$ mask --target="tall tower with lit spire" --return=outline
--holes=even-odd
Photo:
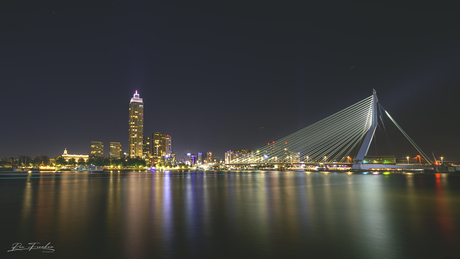
[[[143,112],[144,108],[143,99],[139,95],[136,89],[135,93],[131,99],[129,106],[129,157],[132,158],[138,157],[142,157],[143,153],[143,128],[144,116]]]

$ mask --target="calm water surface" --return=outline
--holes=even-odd
[[[182,172],[47,173],[0,173],[0,258],[250,258],[429,258],[438,259],[444,256],[460,257],[460,175],[434,174],[398,174],[384,175],[313,172],[286,172],[259,171],[255,172]],[[45,254],[38,250],[7,252],[15,242],[27,243],[32,242],[51,243],[55,249],[55,254]]]

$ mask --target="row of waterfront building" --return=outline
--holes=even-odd
[[[176,161],[176,155],[172,152],[170,136],[157,132],[152,134],[152,139],[148,138],[145,138],[143,153],[141,157],[134,157],[144,159],[149,165],[184,163],[190,165],[200,164],[219,163],[223,162],[217,157],[213,156],[212,152],[207,152],[204,157],[202,152],[198,152],[198,155],[188,153]],[[61,156],[61,157],[68,161],[72,159],[79,162],[81,158],[86,162],[90,158],[106,157],[104,154],[104,143],[100,141],[92,141],[91,144],[90,155],[78,154],[69,154],[66,148]],[[122,147],[120,142],[110,142],[109,157],[111,159],[124,159],[131,158],[126,152],[122,152]]]
[[[182,157],[177,159],[172,147],[172,135],[158,132],[153,133],[148,137],[144,136],[144,103],[137,90],[136,90],[129,104],[129,111],[128,130],[129,134],[128,153],[123,153],[121,142],[110,142],[109,155],[108,157],[112,159],[131,158],[145,159],[150,165],[181,163],[193,164],[216,163],[221,162],[218,157],[213,157],[211,152],[207,152],[205,158],[200,151],[197,155],[188,153]],[[76,160],[83,159],[87,161],[89,157],[107,157],[104,154],[104,143],[101,141],[91,141],[90,155],[84,155],[68,154],[66,149],[62,156],[65,160],[74,159]]]

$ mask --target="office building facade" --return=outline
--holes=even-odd
[[[119,159],[122,157],[122,150],[121,143],[119,142],[110,142],[109,154],[110,158]]]
[[[232,161],[233,159],[234,161],[235,153],[236,152],[229,150],[226,152],[225,153],[225,162],[226,164],[230,164]]]
[[[198,152],[197,161],[198,164],[202,164],[203,163],[202,156],[202,152]]]
[[[148,158],[150,155],[152,151],[151,150],[151,141],[150,137],[144,137],[143,140],[143,158]]]
[[[151,143],[152,153],[151,151],[152,156],[157,157],[162,157],[166,155],[166,150],[167,145],[166,138],[166,134],[165,134],[158,132],[154,132],[152,135]]]
[[[207,152],[207,160],[206,158],[207,162],[208,163],[213,163],[212,156],[212,152]]]
[[[166,153],[166,155],[171,155],[173,151],[172,150],[172,138],[168,133],[165,137]]]
[[[91,141],[91,144],[90,157],[103,157],[104,153],[104,147],[103,142],[99,141]]]

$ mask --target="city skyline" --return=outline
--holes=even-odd
[[[0,170],[1,242],[4,255],[23,258],[55,256],[61,258],[213,258],[393,258],[460,259],[460,150],[459,123],[460,69],[460,5],[455,1],[409,2],[336,0],[284,2],[257,1],[140,1],[28,1],[5,1],[0,10],[1,43],[0,88]]]
[[[174,152],[178,155],[210,151],[220,157],[228,150],[254,149],[315,122],[369,95],[372,88],[377,90],[382,104],[426,153],[445,157],[450,160],[460,160],[460,155],[456,148],[460,144],[455,127],[458,114],[456,104],[460,79],[456,72],[460,66],[460,39],[457,26],[456,7],[439,5],[435,8],[423,5],[398,7],[358,4],[344,5],[338,2],[331,6],[320,3],[286,7],[264,6],[264,12],[249,4],[243,10],[224,4],[133,4],[98,5],[90,10],[83,6],[54,6],[52,10],[35,5],[27,9],[14,5],[2,11],[3,24],[10,24],[4,31],[6,48],[0,81],[4,91],[0,100],[0,105],[7,113],[0,143],[0,157],[35,156],[59,156],[66,147],[73,154],[88,154],[91,141],[120,142],[124,152],[129,151],[126,136],[126,101],[136,89],[147,99],[144,128],[149,132],[166,132],[174,137]],[[402,156],[417,154],[410,146],[401,148]]]
[[[128,150],[127,157],[143,157],[147,158],[150,154],[154,156],[163,157],[167,154],[172,154],[171,137],[169,134],[165,134],[158,132],[153,132],[151,137],[134,136],[134,140],[143,140],[148,139],[149,143],[147,144],[151,153],[146,154],[146,143],[140,142],[138,149],[139,151],[137,155],[130,155],[134,151]],[[136,128],[133,132],[138,132],[139,125],[132,125],[132,124],[136,124],[131,121],[134,116],[137,119],[138,114],[142,116],[141,120],[142,124],[141,126],[140,124],[141,132],[143,132],[143,99],[136,89],[135,92],[129,104],[129,139],[132,139],[133,126]],[[110,148],[107,154],[104,153],[104,141],[91,141],[91,145],[89,155],[92,156],[99,156],[112,158],[111,152],[113,143],[120,146],[116,148],[120,149],[120,157],[123,150],[121,148],[121,142],[110,142]],[[179,154],[179,157],[184,156],[190,156],[190,150],[188,150],[183,154]],[[223,155],[227,161],[227,152],[233,150],[226,150]],[[160,145],[159,144],[158,139],[155,143],[155,138],[161,138],[162,140]],[[161,152],[158,151],[158,146],[162,146]],[[202,154],[201,149],[194,153]],[[207,156],[212,155],[212,152],[208,151]],[[155,137],[158,133],[160,137]],[[131,150],[131,143],[129,147]],[[241,150],[247,150],[246,148]],[[404,159],[407,156],[403,156]],[[412,159],[418,159],[416,157]],[[259,146],[258,148],[264,146]]]

